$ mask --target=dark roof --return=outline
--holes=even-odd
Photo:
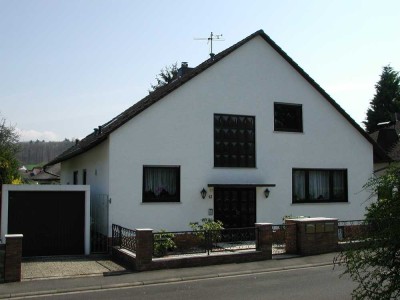
[[[398,138],[400,134],[400,123],[398,120],[397,122],[389,124],[386,128],[382,128],[370,134],[371,138],[376,142],[377,142],[378,144],[382,142],[379,139],[380,131],[389,129],[393,129]],[[387,155],[392,159],[390,160],[399,161],[400,161],[400,139],[398,139],[398,141],[388,146],[386,150]],[[382,149],[383,148],[384,148],[385,141],[383,141]]]
[[[46,165],[50,165],[64,161],[87,151],[106,140],[111,133],[143,111],[166,96],[170,93],[201,73],[255,37],[260,36],[276,51],[298,72],[335,108],[374,146],[374,160],[385,161],[389,159],[385,153],[363,129],[312,79],[312,78],[289,57],[269,36],[265,34],[263,30],[259,30],[237,43],[195,67],[182,77],[156,90],[108,122],[99,127],[99,129],[83,139],[54,159]]]

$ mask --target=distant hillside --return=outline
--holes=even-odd
[[[46,163],[53,159],[67,149],[74,145],[74,142],[67,139],[61,142],[49,142],[39,141],[21,142],[19,143],[20,151],[17,155],[17,157],[21,163],[21,165],[28,165]]]

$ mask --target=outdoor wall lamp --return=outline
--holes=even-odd
[[[267,187],[264,192],[265,198],[268,198],[270,194],[270,191]]]
[[[204,198],[205,200],[206,194],[207,196],[207,191],[203,188],[200,193],[203,200]]]

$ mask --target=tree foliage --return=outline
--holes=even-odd
[[[22,142],[18,143],[19,151],[17,155],[17,159],[19,160],[22,165],[40,164],[49,162],[66,150],[75,144],[73,141],[65,140],[60,142],[51,141],[47,142],[43,141],[38,141]]]
[[[149,93],[153,92],[159,88],[168,84],[174,80],[178,77],[178,68],[177,63],[174,63],[173,65],[167,66],[160,70],[160,72],[156,77],[156,79],[157,83],[155,85],[151,84],[151,88],[149,91]]]
[[[392,121],[394,117],[394,113],[400,112],[400,78],[398,72],[394,71],[390,65],[386,65],[383,69],[380,79],[375,86],[376,92],[373,98],[370,103],[370,107],[368,108],[366,117],[366,121],[363,122],[366,127],[366,129],[370,134],[378,129],[377,124],[381,122]]]
[[[1,118],[0,121],[0,188],[2,184],[10,184],[14,182],[19,182],[20,177],[18,173],[19,161],[15,158],[18,151],[18,135],[15,130],[14,126],[7,126],[5,118]]]
[[[400,299],[400,165],[390,167],[385,175],[375,178],[370,179],[366,186],[371,191],[371,195],[379,195],[377,201],[371,204],[367,209],[364,229],[358,240],[348,244],[347,248],[337,257],[339,265],[345,265],[345,270],[344,274],[349,274],[352,279],[359,284],[352,294],[354,299]]]

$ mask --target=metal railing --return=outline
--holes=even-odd
[[[366,224],[364,220],[349,220],[345,221],[338,221],[338,239],[340,242],[345,241],[350,241],[359,240],[363,238],[369,226],[370,225]]]
[[[114,247],[118,247],[129,250],[129,251],[136,252],[136,235],[135,231],[115,224],[112,224],[112,246]]]
[[[258,234],[258,229],[253,227],[247,228],[237,228],[217,230],[199,231],[160,232],[153,233],[153,255],[157,257],[168,255],[184,255],[202,253],[207,253],[209,256],[211,252],[221,252],[225,251],[232,252],[256,249],[256,237]]]
[[[297,224],[274,224],[276,225],[272,225],[272,254],[282,254],[286,253],[286,248],[288,229],[291,228],[295,228]]]
[[[257,249],[256,241],[258,240],[258,235],[259,233],[258,228],[252,227],[248,227],[246,228],[237,228],[225,229],[221,231],[209,231],[209,237],[211,240],[211,248],[210,246],[212,252],[226,251],[233,252],[242,250]]]

